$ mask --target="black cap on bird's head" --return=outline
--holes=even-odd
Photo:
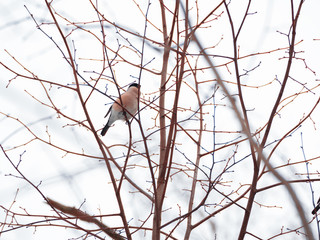
[[[140,85],[136,83],[133,83],[129,85],[129,88],[132,87],[140,88]]]

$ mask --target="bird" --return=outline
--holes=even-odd
[[[317,212],[320,208],[320,197],[318,201],[317,200],[317,205],[315,207],[312,211],[312,213],[313,215],[317,213]]]
[[[116,121],[119,120],[127,121],[131,119],[137,111],[138,109],[138,105],[140,90],[140,85],[136,83],[131,83],[133,84],[130,84],[127,91],[120,96],[120,98],[116,99],[116,100],[109,109],[105,116],[106,118],[110,112],[110,116],[109,119],[107,123],[104,127],[101,132],[101,135],[104,136],[108,130],[111,125]]]

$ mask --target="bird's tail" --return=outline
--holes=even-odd
[[[312,214],[316,214],[317,212],[320,208],[320,204],[318,203],[316,207],[313,209]]]
[[[107,124],[106,124],[102,130],[101,133],[102,137],[103,136],[105,135],[110,126]]]

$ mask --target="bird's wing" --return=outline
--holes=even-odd
[[[109,114],[111,112],[112,106],[111,104],[111,106],[106,114],[104,118],[106,118]]]

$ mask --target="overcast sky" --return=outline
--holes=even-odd
[[[48,196],[65,204],[78,207],[85,201],[82,209],[94,214],[109,213],[116,207],[111,184],[104,184],[109,181],[104,162],[98,159],[101,155],[92,135],[89,131],[56,114],[53,109],[46,107],[50,102],[42,85],[37,82],[23,78],[13,79],[15,75],[0,65],[0,144],[6,149],[15,148],[7,152],[16,164],[22,159],[19,169]],[[253,2],[238,41],[240,57],[255,53],[259,54],[240,60],[240,72],[244,74],[251,69],[256,69],[243,77],[245,99],[252,132],[263,127],[268,118],[285,73],[288,39],[285,35],[289,32],[291,20],[290,1],[286,0],[278,1],[266,0]],[[52,19],[43,1],[28,0],[12,0],[0,2],[0,61],[17,72],[73,87],[74,81],[72,71],[55,43],[66,53],[62,40],[52,23]],[[319,14],[320,4],[319,0],[306,0],[303,6],[297,29],[296,46],[296,56],[282,103],[283,108],[276,116],[266,152],[270,152],[273,146],[311,110],[319,97],[320,18]],[[70,33],[68,42],[81,75],[88,80],[96,78],[101,70],[102,46],[95,36],[100,36],[100,27],[97,22],[97,15],[87,0],[55,1],[53,5],[56,12],[71,22],[76,22],[87,31],[76,29],[59,18],[64,34]],[[155,42],[147,41],[143,60],[149,71],[142,71],[141,82],[142,102],[141,119],[146,135],[151,134],[149,148],[156,162],[159,149],[159,136],[156,130],[159,125],[156,111],[145,105],[159,95],[160,76],[151,72],[159,73],[162,65],[162,49],[156,42],[162,43],[161,24],[158,1],[151,1],[148,17],[152,24],[148,23],[146,36]],[[249,229],[266,239],[280,232],[282,226],[294,229],[300,224],[293,204],[284,188],[278,187],[258,196],[257,200],[273,208],[255,206],[256,214],[252,215]],[[303,152],[307,159],[315,158],[309,166],[312,178],[318,178],[320,147],[319,123],[320,119],[319,109],[316,109],[310,118],[284,141],[275,153],[271,163],[277,166],[304,160]],[[18,212],[24,208],[32,214],[52,214],[39,193],[25,181],[15,176],[19,175],[1,152],[0,163],[0,204],[7,207],[18,197],[13,209]],[[200,40],[211,54],[229,56],[233,54],[230,26],[227,20],[225,11],[221,9],[216,12],[223,15],[210,22],[197,32]],[[143,35],[145,18],[132,0],[98,2],[100,8],[109,20],[128,30]],[[212,231],[217,233],[217,239],[236,239],[244,211],[234,206],[213,219],[214,231],[210,223],[194,233],[194,239],[212,239]],[[239,134],[240,126],[224,93],[219,90],[216,97],[217,111],[215,122],[217,131],[234,133],[217,135],[217,147],[244,135]],[[134,48],[141,49],[142,43],[140,38],[119,30],[109,24],[105,24],[106,38],[111,49],[117,50],[119,42],[123,48],[119,52],[127,60],[139,66],[141,58]],[[249,149],[245,144],[240,146],[234,161],[244,159],[243,163],[237,165],[223,178],[230,186],[225,192],[234,192],[239,186],[250,183],[252,165],[248,157]],[[4,233],[3,239],[66,239],[80,236],[78,232],[67,231],[63,228],[39,227],[35,230],[26,228]],[[50,92],[52,99],[63,112],[77,119],[85,119],[76,94],[64,89],[53,87]],[[128,128],[125,123],[117,122],[103,139],[106,145],[111,146],[114,157],[121,161],[127,150],[120,146],[128,143]],[[96,130],[101,129],[107,121],[104,117],[112,100],[96,90],[87,105]],[[113,67],[118,84],[126,89],[129,83],[138,81],[140,70],[135,66],[120,61]],[[192,85],[190,71],[186,76],[181,98],[180,106],[190,110],[179,113],[178,120],[188,119],[197,108],[196,98],[188,85]],[[185,135],[178,135],[176,156],[177,162],[188,165],[188,159],[195,159],[195,145],[185,141]],[[128,214],[136,224],[135,216],[146,217],[140,210],[141,206],[151,207],[150,201],[141,194],[124,196],[124,204],[133,204]],[[307,220],[312,221],[312,194],[309,184],[293,184],[306,212]],[[174,200],[166,203],[165,208],[173,208],[173,215],[178,213],[177,201],[185,212],[188,193],[174,184],[169,189],[181,202]],[[303,163],[284,169],[282,173],[290,180],[306,178],[307,166]],[[137,167],[128,172],[144,189],[150,186],[148,169]],[[234,18],[235,27],[239,27],[246,7],[242,2],[233,0],[229,6]],[[119,94],[110,80],[110,72],[106,72],[105,81],[99,83],[98,89],[114,98]],[[226,82],[234,82],[234,69],[232,64],[217,68]],[[137,151],[143,151],[138,124],[133,121],[133,138]],[[200,21],[213,7],[211,1],[198,1]],[[210,97],[217,84],[209,83],[200,87],[202,101]],[[207,106],[205,118],[207,129],[213,129],[213,107]],[[217,153],[216,159],[227,159],[237,150],[233,147]],[[211,132],[203,141],[203,152],[212,150],[213,141]],[[212,80],[216,77],[209,70],[198,73],[202,81]],[[260,181],[262,187],[277,182],[270,174]],[[71,151],[87,154],[90,158],[67,153],[52,145],[65,147]],[[52,144],[45,144],[35,138],[21,123],[27,124],[31,131]],[[145,161],[137,156],[131,156],[131,164],[146,165]],[[216,65],[228,63],[227,57],[213,57]],[[320,194],[320,183],[314,181],[315,201]],[[269,222],[270,226],[260,226],[261,219],[274,219],[275,225]],[[189,54],[199,54],[196,44],[190,43]],[[144,14],[147,8],[147,1],[136,1]],[[226,85],[232,94],[237,94],[236,85],[231,83]],[[180,183],[189,178],[178,174],[172,179]],[[181,124],[186,128],[193,128],[196,121],[189,121]],[[167,94],[167,108],[172,107],[173,95]],[[197,16],[194,8],[190,17],[192,23],[196,24]],[[172,53],[169,66],[171,72],[175,62],[175,57]],[[317,237],[317,226],[315,221],[309,224]],[[85,96],[92,89],[83,85],[82,90]],[[124,192],[134,191],[133,187],[126,183]],[[43,32],[38,29],[30,14],[42,28]],[[0,221],[5,220],[4,212],[1,208]],[[199,60],[199,66],[206,67],[205,61]],[[203,161],[211,161],[213,156],[209,155]],[[295,239],[305,239],[301,236],[294,235]],[[115,55],[109,50],[110,58]],[[177,231],[177,238],[183,236]],[[225,228],[228,224],[234,228]],[[297,8],[299,1],[294,1]],[[244,200],[240,203],[245,206]]]

